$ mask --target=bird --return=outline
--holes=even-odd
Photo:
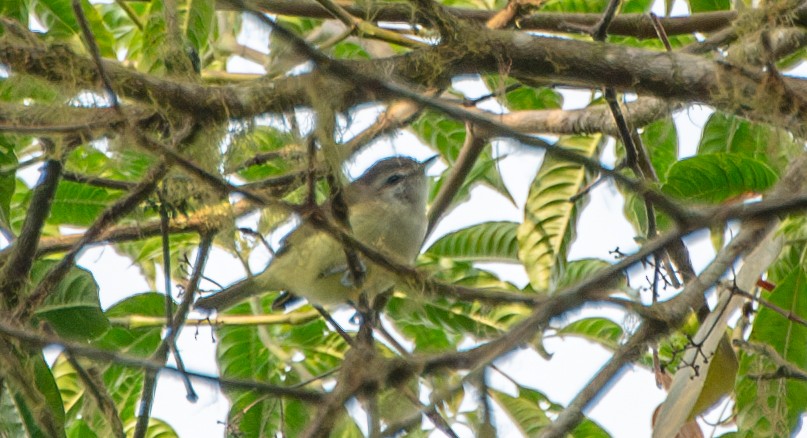
[[[198,299],[195,304],[196,309],[222,311],[249,297],[260,295],[269,291],[285,291],[291,295],[307,299],[311,305],[325,307],[355,302],[363,291],[370,299],[395,286],[394,278],[382,268],[360,259],[360,268],[366,272],[360,287],[355,286],[343,246],[337,238],[304,220],[299,226],[283,239],[281,246],[264,271],[227,287],[212,295]],[[412,265],[425,238],[427,227],[426,211],[428,196],[428,180],[426,169],[435,160],[435,156],[421,162],[405,156],[396,156],[379,160],[358,178],[343,188],[344,203],[347,208],[347,219],[354,237],[363,244],[379,252],[393,262]],[[333,220],[329,201],[322,209]]]

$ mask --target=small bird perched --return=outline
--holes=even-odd
[[[363,290],[370,298],[392,287],[395,280],[382,268],[365,262],[365,279],[361,287],[355,287],[343,247],[339,240],[309,223],[304,222],[284,239],[283,245],[263,272],[236,283],[212,295],[195,301],[195,308],[215,310],[223,310],[249,297],[272,291],[283,290],[308,300],[311,304],[325,306],[355,301]],[[397,156],[378,161],[360,177],[343,188],[343,198],[348,211],[347,216],[353,234],[357,240],[396,262],[411,265],[420,250],[427,229],[426,208],[428,194],[426,168],[436,157],[420,162],[407,157]],[[332,219],[330,205],[322,208]]]

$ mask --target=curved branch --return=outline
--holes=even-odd
[[[48,345],[60,346],[74,356],[87,358],[94,361],[107,363],[111,362],[129,368],[135,368],[153,372],[168,372],[169,374],[180,375],[209,382],[216,383],[226,389],[239,389],[248,390],[279,397],[292,398],[308,403],[316,404],[321,403],[324,398],[324,394],[308,390],[278,386],[262,382],[222,378],[194,372],[181,372],[176,368],[158,364],[151,360],[140,358],[90,346],[83,343],[67,341],[58,337],[45,334],[29,327],[22,327],[14,324],[7,319],[0,319],[0,332],[3,336],[20,340],[28,346],[40,349]],[[30,380],[28,385],[20,386],[24,388],[30,387]],[[1,354],[0,357],[8,357]],[[0,347],[5,345],[1,342]]]
[[[168,230],[171,234],[188,233],[203,233],[209,230],[211,223],[218,223],[220,217],[224,215],[231,215],[240,216],[259,208],[246,201],[240,201],[231,207],[214,206],[209,209],[196,213],[189,217],[179,217],[170,221]],[[160,234],[160,219],[155,219],[139,224],[114,226],[107,229],[87,242],[86,246],[97,244],[113,243],[131,241],[155,236]],[[62,236],[41,238],[39,244],[36,256],[39,257],[68,250],[84,237],[80,233]],[[7,254],[4,252],[0,252],[0,263]]]
[[[297,76],[285,77],[272,82],[257,80],[236,86],[207,86],[155,77],[130,70],[113,61],[104,61],[104,66],[122,96],[146,102],[151,102],[191,114],[199,120],[221,120],[254,116],[262,113],[283,111],[289,107],[310,105],[309,85],[315,83],[318,89],[328,90],[333,102],[340,102],[342,109],[361,103],[399,97],[387,87],[378,87],[373,84],[390,83],[391,78],[424,86],[440,86],[456,75],[498,73],[505,64],[512,75],[584,88],[613,87],[620,91],[634,92],[677,102],[696,102],[711,105],[721,110],[790,129],[798,135],[807,135],[807,81],[785,77],[782,86],[771,86],[766,73],[747,71],[739,67],[685,53],[665,53],[610,44],[530,36],[522,32],[486,30],[480,26],[467,29],[468,40],[458,44],[434,47],[384,59],[344,61],[327,60],[328,69]],[[12,70],[40,76],[55,82],[83,86],[96,86],[97,69],[92,60],[75,54],[63,46],[40,44],[34,47],[4,37],[0,42],[0,62],[7,64]],[[355,78],[373,78],[372,84]]]
[[[736,10],[698,13],[682,17],[665,17],[660,20],[668,35],[690,34],[695,32],[710,33],[729,26],[737,16]],[[594,25],[600,18],[602,14],[588,13],[583,14],[540,12],[517,21],[519,29],[567,32],[577,27]],[[373,3],[370,9],[353,2],[339,2],[344,10],[354,17],[375,21],[388,21],[414,23],[413,7],[404,3]],[[256,0],[250,4],[263,11],[274,14],[328,19],[333,16],[315,0]],[[609,34],[645,38],[657,38],[649,15],[635,13],[621,15],[615,18],[609,29]],[[483,23],[491,19],[498,11],[453,7],[444,7],[446,11],[458,18]],[[223,10],[241,10],[238,2],[229,0],[217,0],[217,8]]]
[[[22,226],[20,237],[8,248],[8,261],[0,268],[0,293],[2,297],[0,308],[9,309],[17,305],[21,298],[20,291],[27,283],[29,275],[35,259],[34,255],[37,251],[42,230],[50,213],[52,204],[63,170],[63,165],[59,160],[49,159],[45,163],[40,180],[33,192],[26,216]]]
[[[583,109],[573,110],[529,110],[515,111],[498,116],[498,122],[514,130],[527,133],[545,133],[563,135],[569,135],[601,133],[613,136],[619,135],[614,119],[607,106],[603,105],[593,105]],[[673,105],[661,99],[645,97],[624,105],[626,114],[629,118],[632,126],[641,127],[671,114],[674,109]]]
[[[158,182],[168,170],[168,166],[160,162],[152,167],[145,177],[137,186],[124,196],[104,210],[98,218],[91,226],[71,248],[61,261],[51,268],[23,303],[19,303],[13,315],[20,320],[27,320],[38,306],[54,291],[55,285],[59,283],[73,266],[78,255],[85,245],[91,242],[103,233],[107,228],[142,202],[146,197],[152,193]]]

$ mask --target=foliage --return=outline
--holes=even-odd
[[[151,411],[157,370],[190,357],[168,324],[214,325],[215,363],[229,410],[227,417],[205,419],[231,437],[298,436],[432,435],[432,429],[489,437],[515,430],[521,435],[601,437],[619,434],[585,415],[626,366],[655,371],[663,382],[674,369],[688,367],[683,352],[702,348],[691,340],[705,314],[722,310],[696,307],[708,290],[730,288],[732,263],[750,253],[759,240],[737,249],[733,239],[764,222],[786,243],[760,281],[731,335],[770,349],[738,350],[739,367],[719,378],[722,386],[694,393],[730,397],[735,436],[788,436],[799,428],[807,407],[806,292],[803,138],[807,135],[803,80],[786,74],[804,61],[803,37],[787,39],[807,24],[798,2],[783,0],[764,3],[688,0],[689,15],[662,24],[668,34],[661,39],[647,17],[651,10],[671,10],[673,1],[632,0],[623,2],[601,43],[588,35],[608,0],[454,0],[399,2],[263,1],[260,16],[241,1],[187,0],[172,1],[5,0],[0,3],[0,232],[6,245],[0,253],[0,436],[167,437],[181,435],[181,419]],[[443,164],[430,171],[429,202],[451,231],[429,236],[413,270],[392,266],[397,286],[379,301],[380,318],[354,311],[366,303],[329,308],[335,319],[326,321],[304,304],[280,314],[272,306],[280,291],[270,291],[215,314],[188,313],[195,294],[214,283],[198,280],[216,270],[195,259],[212,234],[214,246],[253,268],[259,255],[277,251],[281,235],[301,221],[333,220],[339,201],[320,211],[310,204],[339,198],[343,171],[389,144],[401,155],[438,156]],[[564,406],[533,386],[530,360],[551,360],[554,345],[568,345],[574,337],[612,353],[614,367],[605,367],[573,404]],[[179,302],[156,291],[132,295],[104,310],[95,271],[76,265],[76,257],[96,243],[129,259],[153,289],[166,283],[180,290]],[[697,230],[711,231],[718,275],[688,261],[704,259],[686,235]],[[700,103],[711,107],[694,150],[684,149],[695,134],[681,129],[681,120]],[[586,215],[606,215],[633,228],[633,240],[621,241],[601,217],[585,223]],[[605,239],[611,252],[581,255],[582,236]],[[477,200],[482,192],[520,213],[513,218]],[[347,252],[375,270],[378,261],[343,238]],[[625,203],[590,209],[603,187]],[[610,106],[618,104],[628,122],[617,126]],[[570,375],[540,376],[546,382],[571,382]],[[716,352],[699,351],[704,358],[721,364]],[[626,414],[620,423],[651,423]],[[214,368],[186,361],[189,370]],[[512,361],[520,373],[502,371]],[[504,273],[518,268],[521,281]]]

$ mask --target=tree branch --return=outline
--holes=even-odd
[[[63,169],[62,163],[55,159],[48,159],[43,166],[40,180],[33,192],[19,238],[4,252],[9,255],[0,272],[0,294],[2,294],[2,304],[0,308],[10,309],[17,305],[21,298],[20,294],[22,287],[28,283],[29,274],[34,262],[42,230],[50,213],[51,207]]]
[[[78,253],[89,243],[98,238],[108,226],[114,223],[142,202],[155,188],[157,183],[164,175],[168,168],[165,164],[161,163],[151,168],[143,180],[125,196],[121,198],[103,211],[99,217],[56,265],[51,268],[25,301],[20,304],[15,311],[15,317],[20,320],[26,320],[41,303],[51,294],[55,287],[64,277],[73,266]]]
[[[222,378],[194,372],[181,372],[175,368],[156,363],[148,359],[144,359],[90,346],[86,344],[64,340],[57,337],[45,334],[29,327],[22,327],[14,324],[7,318],[0,318],[0,334],[22,341],[32,348],[40,349],[50,345],[60,346],[75,356],[87,358],[94,361],[114,363],[129,368],[135,368],[155,372],[166,372],[173,375],[181,375],[217,384],[226,389],[243,389],[276,396],[294,398],[307,403],[317,404],[322,402],[324,394],[311,391],[266,384],[262,382]],[[29,380],[26,384],[21,384],[20,387],[31,387]],[[0,354],[0,358],[8,357],[4,354]],[[6,343],[2,341],[0,348]],[[11,370],[4,367],[4,371]]]
[[[709,33],[728,27],[737,16],[737,11],[714,11],[694,14],[682,17],[665,17],[660,20],[670,35],[689,34],[697,32]],[[519,20],[519,29],[566,32],[573,25],[581,27],[591,27],[601,18],[601,14],[539,12]],[[371,8],[364,8],[361,3],[351,2],[340,2],[343,8],[355,17],[377,21],[412,22],[412,6],[402,3],[389,3],[373,4]],[[261,10],[274,14],[315,18],[331,18],[331,14],[314,0],[256,0],[250,3]],[[635,13],[621,15],[615,18],[609,30],[610,34],[642,38],[655,38],[656,34],[649,18],[646,14]],[[444,7],[448,13],[458,18],[481,23],[487,22],[499,11],[453,7]],[[217,8],[223,10],[243,10],[237,1],[229,0],[217,0]]]
[[[282,111],[291,104],[310,105],[306,87],[313,81],[321,84],[346,108],[358,103],[401,96],[394,87],[377,87],[391,77],[426,86],[439,86],[455,75],[497,73],[506,62],[512,74],[578,87],[595,88],[610,86],[621,91],[630,91],[676,101],[705,103],[722,110],[791,129],[798,135],[807,135],[807,104],[804,99],[807,81],[784,77],[788,93],[776,87],[765,87],[765,73],[745,71],[737,67],[685,53],[664,53],[600,43],[527,36],[520,32],[487,30],[482,27],[475,29],[466,46],[438,46],[384,59],[349,61],[337,61],[321,57],[335,77],[324,77],[318,72],[283,78],[270,83],[260,80],[237,86],[205,86],[159,78],[135,72],[111,61],[103,62],[119,93],[129,98],[158,104],[194,115],[199,120],[247,117],[268,112]],[[14,71],[37,75],[55,82],[87,87],[97,81],[97,70],[91,60],[74,54],[62,46],[49,46],[42,43],[34,47],[3,37],[0,41],[0,60]],[[360,71],[363,78],[373,77],[373,81],[344,81]],[[765,103],[747,106],[746,102]]]

